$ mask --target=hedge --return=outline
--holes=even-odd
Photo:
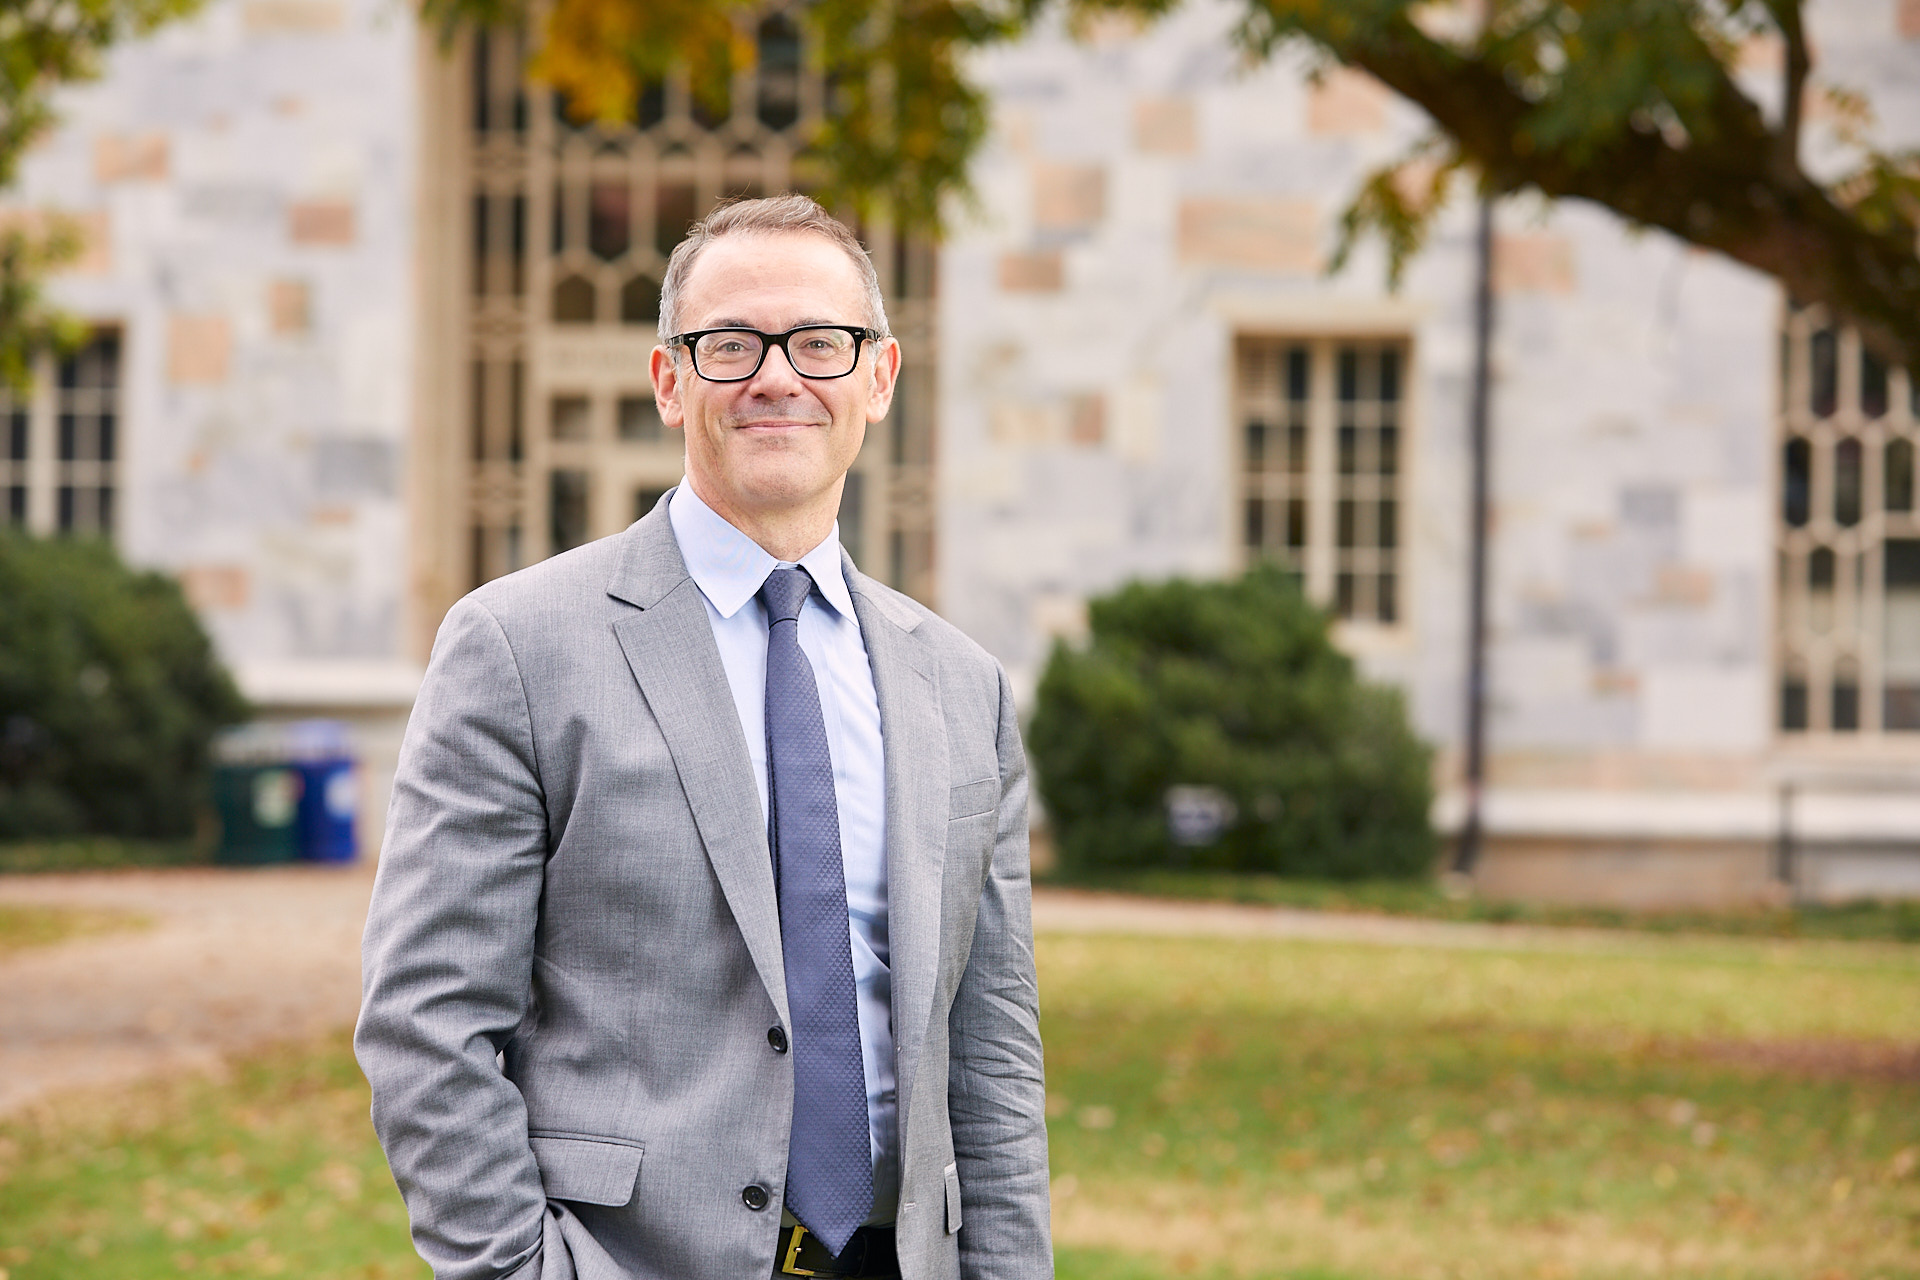
[[[162,574],[129,570],[103,541],[39,538],[0,528],[0,840],[92,835],[174,840],[193,834],[209,802],[212,739],[220,729],[244,720],[249,709],[216,658],[207,636],[174,582]]]
[[[1039,685],[1028,738],[1062,873],[1178,866],[1335,879],[1420,876],[1432,871],[1438,845],[1429,821],[1431,752],[1410,730],[1398,692],[1359,681],[1351,661],[1332,644],[1325,615],[1306,601],[1289,574],[1264,565],[1233,581],[1134,583],[1089,604],[1090,641],[1081,648],[1056,643]],[[1174,788],[1220,799],[1225,825],[1211,841],[1176,843],[1169,830],[1169,797]]]

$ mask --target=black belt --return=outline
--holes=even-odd
[[[898,1280],[899,1272],[895,1243],[895,1229],[892,1225],[860,1227],[837,1257],[815,1236],[802,1225],[782,1226],[774,1261],[773,1275],[815,1276],[827,1280]]]

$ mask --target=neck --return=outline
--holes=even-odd
[[[844,476],[817,500],[799,505],[759,509],[738,506],[721,498],[690,472],[685,480],[707,506],[780,562],[796,563],[830,536],[838,510],[844,482]]]

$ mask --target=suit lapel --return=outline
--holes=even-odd
[[[948,748],[933,660],[914,630],[918,618],[875,591],[848,564],[848,578],[874,676],[882,726],[886,792],[890,967],[895,1034],[897,1096],[903,1124],[933,1007],[939,960],[941,895],[949,785]]]
[[[628,533],[629,545],[608,592],[641,608],[616,620],[614,630],[630,668],[664,736],[712,866],[759,975],[784,1024],[789,1023],[776,894],[764,822],[757,799],[751,762],[703,600],[677,552],[663,502]]]

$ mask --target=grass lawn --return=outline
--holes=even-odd
[[[70,839],[8,842],[0,842],[0,873],[42,873],[204,865],[212,861],[212,844],[202,841],[133,840],[110,837],[78,837]]]
[[[1516,923],[1622,929],[1662,933],[1698,933],[1738,936],[1920,942],[1920,901],[1867,901],[1720,912],[1682,911],[1636,912],[1610,908],[1543,905],[1448,895],[1432,880],[1337,882],[1294,879],[1270,875],[1164,869],[1047,876],[1041,882],[1059,887],[1091,889],[1179,899],[1220,901],[1345,913],[1397,915],[1470,922]]]
[[[24,948],[51,944],[71,938],[142,927],[148,922],[143,917],[130,913],[38,906],[0,905],[0,957]]]
[[[1309,1280],[1670,1278],[1842,1280],[1920,1276],[1920,950],[1886,945],[1626,936],[1606,949],[1494,952],[1304,942],[1049,936],[1040,941],[1061,1280],[1145,1280],[1173,1275]],[[178,1079],[64,1104],[0,1127],[0,1263],[11,1280],[123,1280],[184,1275],[424,1277],[407,1244],[400,1207],[365,1121],[365,1091],[341,1038],[268,1054],[236,1069],[228,1082]]]

